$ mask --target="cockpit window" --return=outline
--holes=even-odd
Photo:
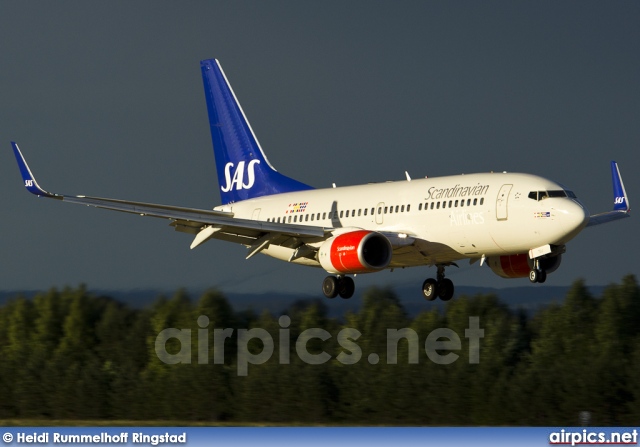
[[[528,198],[539,201],[548,198],[557,198],[562,197],[577,198],[575,194],[571,191],[567,190],[551,190],[547,191],[532,191],[528,194]]]

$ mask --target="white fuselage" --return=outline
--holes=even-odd
[[[306,225],[333,228],[335,234],[356,229],[403,234],[422,241],[404,251],[394,243],[394,255],[389,268],[445,263],[467,258],[476,258],[523,253],[546,244],[563,245],[577,235],[588,222],[589,213],[573,194],[557,183],[534,175],[514,173],[482,173],[476,174],[419,179],[334,188],[310,190],[266,196],[225,205],[215,209],[233,212],[235,217],[281,223],[300,223]],[[291,260],[293,249],[281,246],[270,246],[262,252],[279,259]],[[303,258],[292,261],[309,265],[319,265],[313,260]]]

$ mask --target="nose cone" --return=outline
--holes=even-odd
[[[562,234],[558,243],[564,244],[574,238],[577,234],[581,232],[588,223],[589,219],[589,211],[580,202],[573,200],[562,200],[562,203],[554,207],[554,213],[557,220],[560,224]]]

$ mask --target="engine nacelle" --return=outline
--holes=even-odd
[[[380,233],[363,230],[358,230],[333,237],[325,241],[320,247],[318,253],[318,261],[327,272],[335,274],[350,274],[372,272],[383,269],[389,265],[392,257],[392,246],[388,239]]]
[[[504,278],[515,278],[528,277],[530,272],[533,267],[533,260],[529,258],[528,253],[514,255],[487,257],[487,263],[494,273]],[[556,256],[540,258],[540,268],[547,273],[551,273],[558,269],[561,262],[561,254]]]

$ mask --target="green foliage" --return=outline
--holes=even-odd
[[[44,420],[178,420],[242,423],[461,425],[576,425],[580,411],[590,411],[594,425],[634,425],[640,417],[640,290],[634,276],[626,276],[620,284],[611,284],[599,298],[591,296],[582,280],[575,283],[562,304],[554,305],[533,316],[511,310],[492,295],[455,298],[442,312],[427,310],[411,319],[392,289],[372,288],[364,293],[361,309],[338,320],[329,317],[325,301],[299,301],[280,314],[235,312],[222,293],[211,289],[194,301],[181,289],[171,298],[161,297],[148,309],[134,309],[110,298],[91,295],[84,286],[43,292],[31,300],[16,296],[0,309],[0,418],[26,418]],[[470,334],[471,318],[477,318],[483,332],[479,350],[474,354]],[[186,353],[179,364],[165,363],[156,352],[162,347],[171,355]],[[158,345],[159,334],[171,328],[181,334]],[[256,360],[270,343],[274,353],[268,358],[247,364],[246,355]],[[239,334],[252,335],[243,349]],[[248,375],[238,375],[243,361]]]

